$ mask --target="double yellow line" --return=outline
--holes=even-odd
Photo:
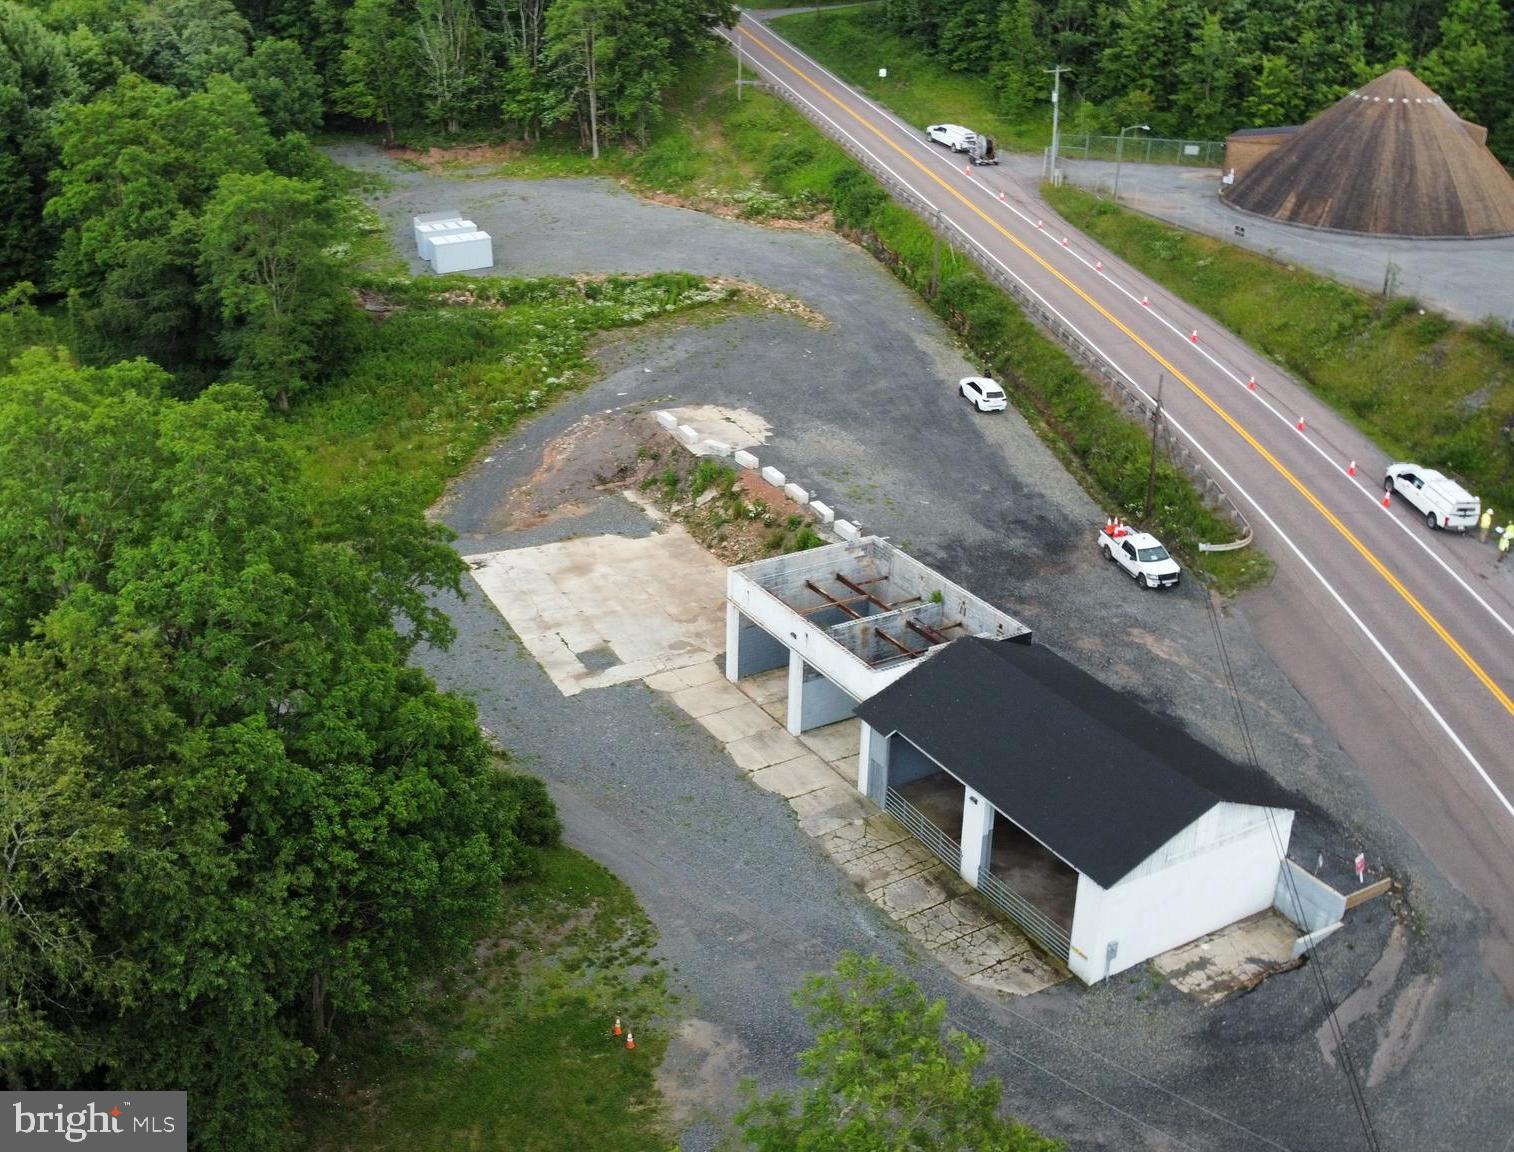
[[[1335,529],[1439,637],[1508,712],[1514,717],[1514,702],[1438,620],[1321,500],[1207,393],[1119,319],[940,176],[807,74],[765,43],[759,35],[749,41],[804,82],[909,163],[1068,288],[1195,395],[1280,474]]]

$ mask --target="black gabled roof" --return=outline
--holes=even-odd
[[[1287,806],[1286,795],[1259,773],[1243,768],[1123,694],[1108,687],[1043,646],[974,638],[958,639],[856,708],[857,715],[883,734],[897,731],[1077,870],[1106,888],[1115,884],[1171,838],[1221,801]]]

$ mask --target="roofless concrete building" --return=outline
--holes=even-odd
[[[1514,235],[1514,179],[1485,146],[1486,128],[1462,120],[1434,91],[1405,69],[1394,69],[1340,100],[1301,128],[1246,130],[1227,139],[1227,170],[1234,170],[1234,183],[1221,188],[1222,199],[1239,211],[1300,225],[1342,232],[1413,238],[1467,238]]]

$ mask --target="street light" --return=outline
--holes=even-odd
[[[1123,140],[1127,132],[1138,130],[1151,131],[1150,125],[1145,124],[1137,124],[1120,129],[1117,145],[1117,158],[1113,197],[1116,203],[1118,202],[1120,168],[1122,160]]]

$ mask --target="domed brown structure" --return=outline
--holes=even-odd
[[[1248,166],[1222,194],[1234,208],[1286,222],[1339,231],[1416,238],[1487,237],[1514,234],[1514,179],[1484,145],[1485,129],[1461,120],[1434,91],[1405,69],[1395,69],[1341,99],[1304,126],[1279,138],[1277,147]]]

